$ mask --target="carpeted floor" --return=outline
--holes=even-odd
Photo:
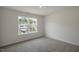
[[[16,44],[11,46],[5,47],[0,50],[3,52],[75,52],[79,51],[79,47],[74,45],[73,45],[63,42],[56,40],[44,37],[42,37],[40,38],[31,40],[24,42]]]

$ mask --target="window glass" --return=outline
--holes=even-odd
[[[19,16],[18,19],[18,33],[19,35],[23,34],[36,33],[37,31],[37,19],[35,18],[31,18],[23,16]]]

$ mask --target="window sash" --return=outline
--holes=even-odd
[[[28,17],[24,17],[22,18],[21,16],[19,16],[18,21],[19,23],[18,23],[19,28],[18,28],[18,33],[19,35],[23,35],[23,34],[36,33],[37,32],[37,19],[36,18],[28,18]],[[26,22],[24,22],[26,20]],[[26,22],[28,22],[26,23]],[[21,21],[22,21],[22,22]]]

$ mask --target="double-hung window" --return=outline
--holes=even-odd
[[[20,35],[32,33],[36,33],[37,31],[37,18],[28,17],[22,16],[18,16],[18,35]]]

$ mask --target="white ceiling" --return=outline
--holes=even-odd
[[[70,8],[74,8],[75,7],[62,6],[44,6],[40,8],[40,6],[6,6],[6,8],[12,9],[24,12],[26,12],[39,15],[46,16],[46,15],[50,15],[50,14],[60,10],[64,10],[65,8],[65,10]]]

